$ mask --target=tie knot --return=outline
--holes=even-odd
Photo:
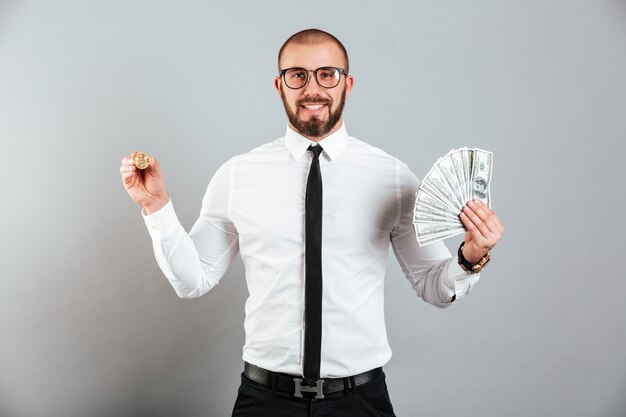
[[[314,158],[319,158],[319,156],[323,150],[321,146],[319,145],[315,146],[311,145],[308,147],[308,151],[311,151],[313,154]]]

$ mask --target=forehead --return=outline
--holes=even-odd
[[[281,57],[281,68],[302,67],[309,69],[313,69],[324,66],[345,67],[345,61],[342,51],[339,46],[332,42],[323,42],[321,43],[308,44],[306,43],[291,43],[286,46]]]

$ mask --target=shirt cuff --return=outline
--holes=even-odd
[[[170,198],[167,204],[157,211],[151,214],[147,215],[142,208],[141,213],[150,235],[154,242],[159,242],[176,231],[178,227],[181,227]]]
[[[449,261],[445,282],[446,290],[449,294],[451,300],[453,295],[455,296],[455,301],[465,296],[476,283],[479,279],[480,273],[472,274],[464,270],[458,263],[456,257],[454,257]]]

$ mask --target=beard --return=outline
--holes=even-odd
[[[289,122],[297,132],[306,137],[312,138],[316,138],[324,136],[330,132],[336,124],[340,121],[345,103],[345,86],[344,88],[337,108],[333,111],[332,108],[332,100],[319,97],[302,99],[296,101],[296,111],[294,112],[290,109],[281,85],[281,96],[283,103]],[[325,122],[314,116],[307,121],[300,120],[301,112],[301,105],[305,102],[310,104],[317,103],[326,105],[329,110],[329,117]]]

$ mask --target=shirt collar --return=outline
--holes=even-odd
[[[327,155],[330,160],[336,159],[345,148],[347,146],[348,136],[345,126],[345,124],[342,120],[342,126],[335,132],[318,142],[317,142],[323,148],[323,152]],[[299,160],[306,151],[310,145],[315,145],[317,143],[311,140],[303,136],[294,130],[288,125],[285,136],[285,144],[287,148],[297,161]]]

